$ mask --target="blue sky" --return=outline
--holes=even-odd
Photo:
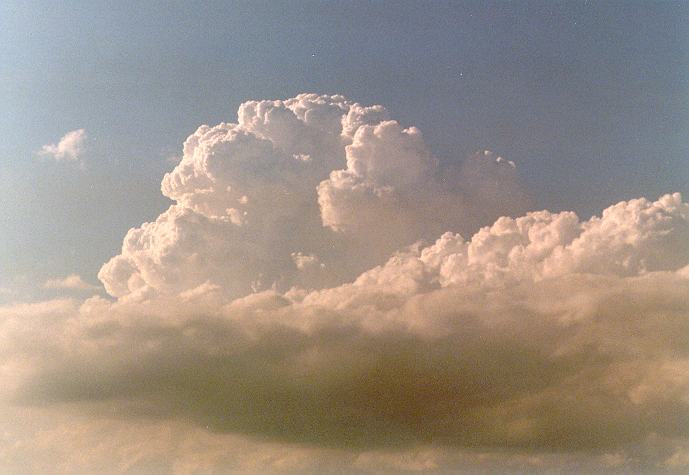
[[[488,148],[516,162],[539,208],[575,210],[585,218],[618,200],[677,191],[689,196],[689,4],[685,2],[291,2],[30,2],[9,0],[0,4],[0,243],[0,287],[22,290],[25,295],[40,295],[40,282],[74,273],[95,284],[99,266],[118,251],[126,230],[154,218],[170,204],[158,191],[163,173],[173,168],[184,139],[200,125],[236,120],[236,107],[247,99],[286,98],[301,92],[338,93],[364,104],[383,104],[404,126],[417,125],[434,153],[446,161],[462,160],[475,149]],[[43,145],[57,142],[67,131],[84,128],[88,137],[81,165],[53,161],[36,155]]]

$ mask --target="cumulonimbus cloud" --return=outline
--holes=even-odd
[[[0,308],[0,371],[5,399],[26,405],[86,408],[93,416],[180,422],[216,432],[312,450],[359,454],[342,461],[348,472],[364,467],[432,471],[454,460],[450,454],[493,450],[495,467],[522,457],[583,454],[598,461],[591,469],[684,470],[689,460],[689,205],[677,194],[621,202],[584,221],[571,212],[511,212],[510,195],[527,201],[510,163],[486,151],[469,158],[449,173],[452,185],[438,177],[438,161],[428,151],[418,130],[391,122],[382,107],[363,107],[338,97],[305,95],[286,101],[249,102],[240,108],[238,123],[201,128],[186,141],[183,161],[163,180],[163,192],[177,202],[156,220],[128,232],[122,252],[102,268],[100,278],[116,299],[61,300]],[[406,462],[393,456],[396,450],[418,451]],[[456,463],[481,464],[467,455]]]
[[[41,150],[37,153],[42,156],[47,156],[59,161],[63,160],[72,161],[76,161],[81,157],[86,139],[86,133],[84,129],[78,129],[66,133],[58,142],[57,144],[49,144],[42,146]]]

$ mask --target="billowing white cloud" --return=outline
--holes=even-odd
[[[372,265],[381,263],[393,252],[420,239],[433,239],[446,230],[468,232],[504,214],[525,212],[527,199],[520,186],[513,166],[496,158],[488,152],[470,160],[474,165],[465,167],[449,166],[442,170],[415,127],[405,129],[390,119],[382,106],[365,107],[340,97],[305,94],[283,101],[253,101],[240,105],[237,123],[201,127],[185,141],[183,157],[175,169],[163,178],[162,193],[176,202],[155,221],[129,231],[120,254],[102,267],[99,277],[113,296],[130,298],[175,293],[193,288],[207,281],[222,287],[232,297],[239,297],[257,289],[277,288],[283,291],[294,285],[309,288],[330,286],[350,280]],[[296,254],[318,256],[320,265],[307,273],[291,262]]]
[[[50,144],[44,145],[38,153],[43,156],[47,156],[59,161],[61,160],[74,161],[78,160],[81,156],[83,151],[86,138],[86,133],[84,129],[78,129],[66,133],[58,142],[57,144]]]
[[[60,279],[51,279],[47,280],[44,284],[44,288],[51,289],[62,289],[85,290],[93,290],[99,287],[88,283],[83,280],[78,274],[72,274]]]
[[[620,202],[587,220],[571,212],[519,212],[528,201],[510,162],[484,150],[458,164],[443,164],[429,152],[419,131],[391,121],[381,106],[364,107],[337,96],[302,95],[286,101],[249,102],[240,106],[237,123],[200,128],[185,142],[182,162],[163,179],[162,191],[176,202],[154,221],[128,231],[120,254],[104,265],[99,275],[115,302],[100,297],[0,306],[0,400],[5,402],[7,420],[16,420],[16,411],[28,411],[41,421],[54,421],[51,429],[9,429],[0,451],[15,467],[30,459],[38,468],[48,447],[57,447],[66,471],[236,471],[262,473],[378,473],[454,471],[687,472],[689,446],[689,206],[679,194]]]

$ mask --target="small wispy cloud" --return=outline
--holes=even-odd
[[[304,270],[315,265],[319,264],[319,259],[316,255],[312,254],[307,254],[300,252],[292,253],[291,256],[293,261],[298,270]],[[325,267],[324,264],[320,263],[320,267]]]
[[[66,133],[58,142],[57,144],[49,144],[45,145],[39,150],[38,154],[42,156],[47,156],[59,161],[61,160],[74,161],[78,160],[82,155],[86,138],[86,133],[84,129],[78,129]]]
[[[93,290],[99,288],[96,286],[88,283],[83,280],[79,275],[75,274],[71,274],[64,278],[60,279],[50,279],[45,282],[43,286],[47,289],[61,289],[84,290]]]

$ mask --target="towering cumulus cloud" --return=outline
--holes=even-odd
[[[60,300],[0,308],[0,371],[6,418],[29,414],[39,422],[5,430],[7,440],[21,439],[21,445],[5,444],[1,455],[17,466],[54,469],[54,458],[65,460],[63,471],[120,471],[354,473],[453,471],[685,472],[689,466],[689,205],[677,194],[621,202],[586,220],[571,212],[523,211],[529,200],[516,179],[514,163],[483,151],[456,164],[444,165],[430,153],[419,131],[389,120],[382,106],[364,107],[337,96],[301,95],[294,99],[243,103],[236,123],[200,128],[185,142],[182,162],[163,179],[162,191],[176,202],[154,222],[129,231],[120,254],[102,267],[100,278],[115,299]]]
[[[206,283],[219,286],[232,298],[260,289],[275,288],[283,290],[295,285],[310,287],[336,284],[351,279],[371,265],[383,262],[389,254],[420,239],[433,239],[445,230],[468,231],[496,217],[525,210],[527,201],[512,166],[488,152],[471,158],[472,166],[441,171],[417,128],[405,128],[390,119],[382,106],[365,107],[338,96],[303,95],[284,101],[245,102],[238,110],[238,123],[201,127],[184,143],[184,155],[177,167],[163,178],[162,193],[177,202],[154,222],[129,231],[120,254],[104,266],[99,276],[110,294],[119,297],[140,297],[184,291]],[[295,265],[291,255],[310,255],[323,265],[308,267]]]

